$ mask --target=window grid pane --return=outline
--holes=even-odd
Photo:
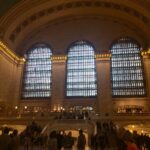
[[[32,49],[32,50],[27,53],[27,57],[26,62],[24,80],[23,92],[22,94],[23,98],[37,98],[50,97],[51,95],[51,60],[50,58],[52,54],[51,50],[44,45],[40,44],[42,45],[37,45],[37,47]]]
[[[111,61],[112,73],[111,71],[112,81],[112,95],[116,97],[123,96],[145,96],[146,94],[144,82],[143,73],[143,69],[140,52],[140,48],[138,44],[130,39],[128,38],[123,38],[119,40],[118,41],[118,42],[113,45],[111,50],[112,56]]]
[[[76,42],[70,49],[68,53],[67,72],[67,94],[65,94],[69,97],[81,97],[96,96],[97,94],[96,74],[95,59],[94,51],[93,47],[86,42],[84,41],[78,41],[80,42]]]

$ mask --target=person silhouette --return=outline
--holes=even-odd
[[[83,130],[81,128],[79,131],[79,135],[77,141],[77,149],[80,150],[85,150],[86,140],[84,133],[83,135]]]

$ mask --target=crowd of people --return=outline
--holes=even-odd
[[[132,133],[128,131],[123,128],[117,128],[117,126],[111,122],[107,123],[105,123],[97,122],[97,132],[96,134],[91,136],[91,149],[94,150],[150,150],[150,137],[147,135],[140,134],[142,135],[140,135],[135,131]]]
[[[45,134],[45,135],[41,133],[42,129],[37,123],[33,122],[31,124],[27,126],[25,130],[19,135],[18,134],[17,130],[13,130],[13,132],[12,134],[9,134],[10,130],[12,130],[7,127],[5,127],[2,131],[2,135],[0,135],[0,150],[18,150],[22,147],[25,150],[36,150],[37,146],[40,150],[61,150],[62,148],[65,150],[71,150],[75,142],[77,142],[77,146],[78,150],[82,150],[85,148],[86,140],[85,136],[83,133],[82,129],[79,130],[79,134],[78,138],[72,137],[72,133],[71,131],[66,134],[66,132],[64,131],[51,131],[49,135]]]
[[[67,111],[64,111],[60,112],[56,118],[57,119],[77,119],[75,120],[82,119],[87,120],[88,119],[89,121],[90,117],[89,112],[87,111],[75,111],[71,112]]]
[[[2,135],[0,135],[0,150],[19,150],[20,140],[19,141],[18,131],[16,130],[14,130],[12,134],[9,135],[9,131],[10,129],[6,127],[5,127],[2,132]]]
[[[52,131],[50,134],[48,142],[48,149],[51,150],[61,150],[63,148],[65,150],[72,150],[73,146],[75,142],[76,141],[77,141],[77,146],[78,150],[83,150],[85,149],[86,141],[85,135],[83,133],[82,129],[79,130],[79,135],[77,139],[74,139],[76,138],[72,137],[72,133],[71,131],[67,134],[64,132],[59,132],[57,133],[56,131]]]
[[[85,150],[86,143],[87,144],[89,144],[90,149],[88,150],[150,150],[150,137],[142,134],[140,135],[135,131],[131,133],[122,128],[118,128],[114,123],[110,122],[96,122],[96,126],[97,130],[96,134],[92,134],[89,138],[91,140],[87,142],[83,131],[81,128],[79,131],[78,137],[73,137],[71,131],[67,132],[63,131],[57,131],[55,130],[50,132],[49,135],[45,134],[42,133],[42,129],[37,123],[33,122],[29,125],[28,125],[24,131],[18,135],[18,131],[16,130],[11,131],[11,135],[10,133],[10,129],[7,127],[3,128],[2,133],[2,135],[0,135],[0,150],[19,150],[21,146],[25,150],[36,150],[36,147],[41,150],[72,150],[75,144],[77,148],[77,150]]]

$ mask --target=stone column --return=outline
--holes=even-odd
[[[112,103],[111,86],[111,80],[110,63],[110,58],[101,58],[101,59],[96,61],[97,75],[98,89],[97,104],[97,108],[98,112],[102,115],[111,115],[112,113],[113,106]]]
[[[52,94],[51,101],[51,105],[52,109],[60,109],[62,106],[63,100],[65,96],[65,76],[66,66],[65,62],[53,62],[52,67],[52,91],[51,96]]]
[[[147,97],[148,101],[150,98],[150,68],[149,70],[150,64],[150,55],[145,56],[143,58],[144,72],[145,81],[146,83]],[[150,103],[148,103],[149,107],[149,110],[147,111],[150,111]]]
[[[24,63],[22,62],[20,63],[14,68],[15,72],[14,72],[12,84],[12,88],[14,92],[14,98],[13,105],[16,106],[14,105],[19,105],[21,98],[21,94],[23,87],[22,88],[23,84],[24,70]],[[13,88],[14,87],[16,88]]]

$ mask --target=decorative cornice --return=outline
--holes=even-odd
[[[1,40],[0,42],[0,53],[4,54],[6,56],[10,59],[17,64],[23,64],[25,62],[25,58],[21,58],[17,56],[17,55],[13,53],[11,49],[9,49]],[[51,61],[55,63],[56,62],[60,63],[65,62],[66,62],[68,57],[66,56],[68,55],[54,55],[51,57]],[[105,53],[107,54],[95,54],[95,59],[97,60],[101,60],[105,58],[111,58],[112,55],[109,53]],[[149,50],[145,50],[141,51],[141,56],[150,56],[150,48]]]
[[[143,6],[144,9],[148,11],[150,11],[149,7],[150,9],[150,0],[132,0],[133,2],[139,4],[137,5]]]
[[[0,53],[4,54],[7,58],[11,59],[14,63],[19,64],[21,64],[25,62],[25,59],[23,58],[18,57],[17,55],[13,53],[11,49],[9,49],[1,40],[0,43]]]
[[[62,55],[64,56],[60,55],[53,55],[51,58],[52,62],[56,62],[61,63],[62,62],[66,62],[68,58],[67,55]],[[96,54],[95,57],[96,60],[102,60],[104,58],[110,58],[111,56],[111,54]]]
[[[65,55],[61,56],[63,55],[59,55],[55,56],[53,55],[51,58],[52,62],[57,62],[61,63],[62,62],[66,62],[67,58],[67,56]]]
[[[62,55],[64,56],[60,55],[53,55],[51,58],[52,62],[61,62],[59,63],[64,62],[66,62],[68,58],[67,55]],[[107,59],[112,57],[112,54],[108,53],[104,53],[106,54],[95,54],[95,59],[97,60],[101,60],[107,58]],[[150,49],[146,51],[142,51],[141,54],[142,56],[146,56],[150,55]]]
[[[112,2],[100,1],[91,1],[87,0],[81,1],[77,0],[79,1],[74,1],[68,2],[61,4],[49,7],[42,10],[40,10],[37,12],[28,17],[19,24],[18,25],[12,32],[9,37],[9,38],[12,42],[16,42],[15,41],[17,37],[21,32],[23,30],[29,26],[31,24],[35,22],[39,19],[41,19],[48,16],[59,12],[68,10],[72,9],[81,8],[100,8],[111,9],[123,12],[134,17],[135,17],[140,20],[149,27],[150,25],[150,18],[144,15],[140,12],[135,9],[128,6],[123,5],[121,4],[117,4]]]
[[[150,56],[150,49],[146,50],[143,50],[141,53],[142,56]]]
[[[96,60],[102,60],[104,58],[111,58],[111,54],[107,53],[105,54],[96,54],[95,56]]]

